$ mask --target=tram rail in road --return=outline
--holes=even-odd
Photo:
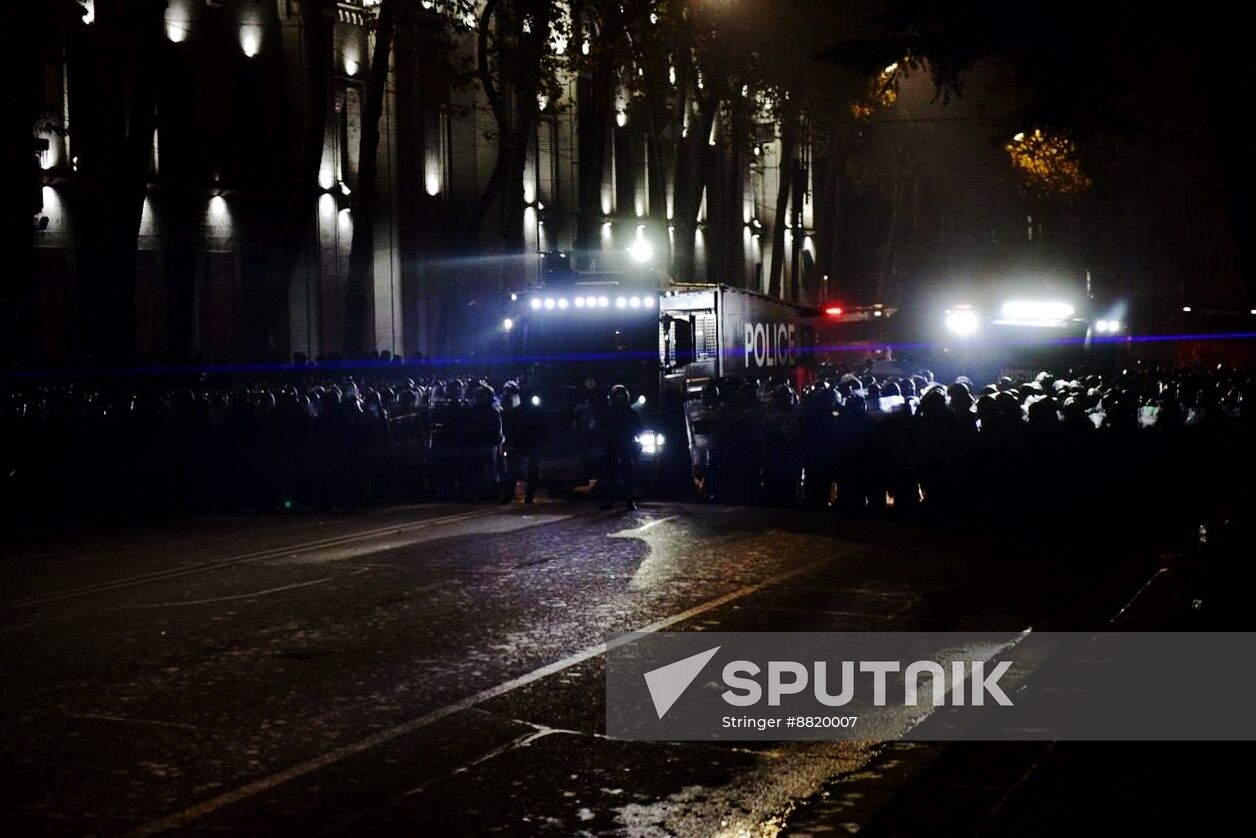
[[[432,528],[505,513],[510,508],[496,507],[479,509],[367,530],[362,530],[305,542],[249,552],[187,566],[147,572],[0,602],[0,612],[11,611],[138,586],[204,572],[246,562],[290,556],[340,546],[367,539]]]

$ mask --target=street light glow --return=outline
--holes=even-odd
[[[653,248],[649,241],[645,239],[639,229],[638,236],[627,250],[633,261],[639,264],[644,264],[650,262],[653,257]]]

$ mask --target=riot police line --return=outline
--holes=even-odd
[[[482,377],[471,375],[409,375],[372,369],[320,376],[299,370],[250,381],[215,381],[207,376],[175,383],[155,377],[89,382],[20,382],[0,389],[0,464],[3,468],[4,510],[18,520],[31,515],[87,516],[110,513],[343,511],[402,501],[484,501],[513,499],[518,485],[520,500],[532,502],[539,484],[540,448],[555,441],[533,395],[512,380],[495,389]],[[609,402],[590,414],[595,425],[616,414]]]
[[[1140,363],[1114,375],[1043,371],[1024,380],[938,382],[926,371],[896,377],[853,370],[825,370],[800,393],[785,379],[733,379],[708,383],[698,403],[708,443],[691,464],[694,491],[700,498],[741,503],[794,505],[864,514],[1010,514],[1035,509],[1077,510],[1114,503],[1167,503],[1191,486],[1203,495],[1220,490],[1251,462],[1253,378],[1243,370],[1220,367],[1194,370]],[[125,510],[159,512],[342,510],[402,501],[533,500],[545,459],[563,445],[541,417],[525,385],[457,375],[408,375],[405,371],[355,375],[297,372],[268,380],[236,382],[15,383],[0,389],[0,447],[8,514]],[[592,414],[608,435],[603,499],[633,503],[631,436],[641,429],[626,413],[612,411],[608,390]],[[1234,463],[1234,468],[1200,469],[1208,462]]]
[[[927,370],[898,376],[829,368],[798,393],[787,377],[709,382],[691,423],[704,443],[694,462],[694,481],[704,496],[729,502],[830,509],[853,514],[964,520],[973,525],[1022,520],[1030,527],[1046,516],[1077,520],[1134,511],[1183,515],[1246,489],[1241,475],[1253,464],[1256,423],[1253,377],[1246,371],[1224,367],[1186,368],[1140,363],[1105,375],[1072,370],[976,383],[965,377],[942,383]]]

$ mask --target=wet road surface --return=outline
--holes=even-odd
[[[928,524],[853,520],[792,510],[661,504],[626,513],[551,502],[530,507],[424,505],[349,517],[215,518],[87,543],[9,545],[0,567],[0,662],[3,666],[0,755],[8,769],[0,821],[9,834],[290,833],[775,834],[796,804],[835,779],[867,769],[882,747],[874,743],[653,743],[614,741],[603,737],[603,641],[626,631],[1010,630],[1028,627],[1079,628],[1114,609],[1146,580],[1146,557],[1103,550],[1061,558],[1025,544],[939,531]]]

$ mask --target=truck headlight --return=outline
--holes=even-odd
[[[1002,317],[1013,320],[1059,320],[1072,317],[1074,313],[1074,307],[1070,304],[1058,301],[1029,301],[1019,300],[1004,303],[1001,308]]]
[[[946,316],[945,323],[948,330],[960,336],[967,336],[972,334],[977,330],[979,321],[975,312],[970,308],[964,307],[949,311]]]
[[[652,456],[659,452],[663,447],[665,443],[665,438],[663,434],[648,430],[643,432],[636,437],[636,441],[640,445],[643,455]]]

